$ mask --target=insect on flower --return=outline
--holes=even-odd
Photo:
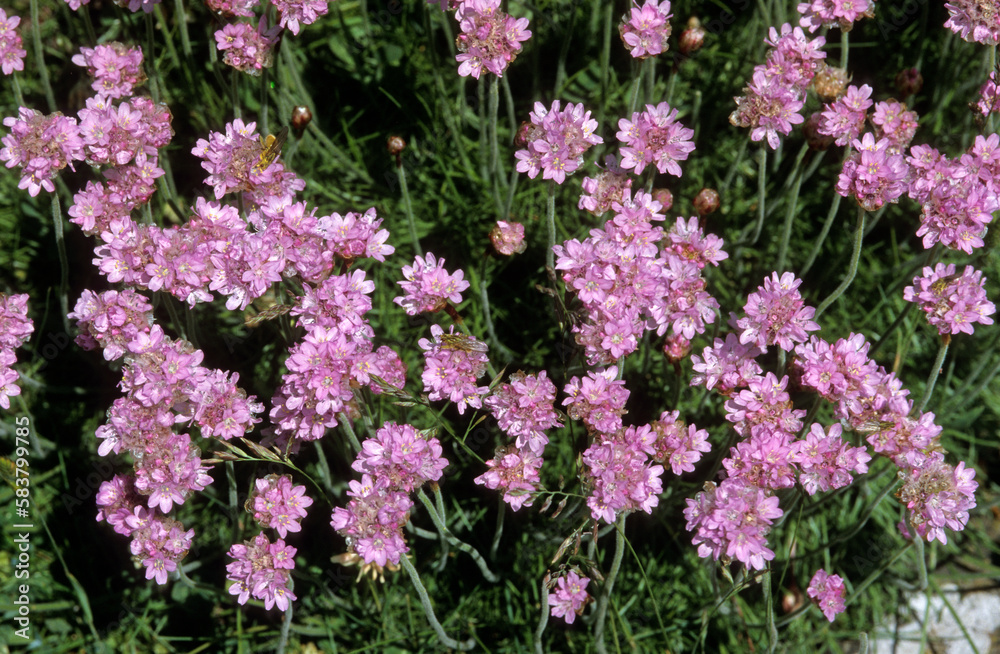
[[[254,165],[252,171],[256,174],[261,174],[266,171],[277,158],[279,156],[281,148],[287,138],[288,132],[288,126],[283,126],[276,135],[269,135],[265,138],[261,138],[262,151],[258,163]]]
[[[456,350],[468,352],[476,352],[483,353],[488,352],[488,348],[487,344],[471,336],[460,334],[442,334],[437,337],[437,341],[446,349]]]

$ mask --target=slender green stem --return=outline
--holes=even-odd
[[[498,118],[499,100],[498,77],[491,75],[489,80],[488,99],[488,129],[490,150],[489,155],[489,174],[498,213],[504,211],[504,204],[502,200],[501,187],[507,181],[500,168],[498,136]]]
[[[13,71],[11,77],[15,101],[18,107],[24,107],[25,105],[23,96],[19,82],[19,77],[17,71]]]
[[[814,319],[819,317],[832,303],[838,299],[851,284],[856,274],[861,251],[866,217],[866,212],[859,205],[852,255],[847,274],[839,286],[820,304],[815,313]]]
[[[495,560],[503,532],[506,512],[506,505],[501,494],[497,496],[498,508],[498,513],[495,528],[494,536],[490,551],[490,558]]]
[[[611,593],[619,571],[623,557],[625,546],[624,526],[626,517],[624,513],[619,516],[616,525],[616,548],[612,564],[598,600],[594,620],[593,638],[595,645],[595,650],[600,654],[605,654],[607,650],[603,637],[606,621],[607,611]]]
[[[36,63],[36,67],[44,90],[49,113],[54,113],[57,107],[45,62],[40,26],[39,15],[38,0],[30,0],[30,8],[32,28],[32,40]]]
[[[496,574],[491,571],[480,553],[472,546],[460,540],[452,534],[443,521],[443,517],[422,489],[417,494],[418,498],[426,509],[443,540],[460,550],[470,555],[478,566],[485,579],[492,583],[497,583],[499,579]]]
[[[437,635],[439,640],[444,647],[464,651],[470,651],[476,644],[474,637],[461,642],[449,637],[435,615],[431,601],[425,588],[421,581],[418,573],[407,557],[403,555],[400,560],[402,566],[409,576],[417,592],[426,617],[430,625]]]
[[[784,271],[787,253],[793,222],[795,216],[798,198],[803,177],[803,172],[800,166],[797,166],[794,176],[795,181],[787,205],[785,218],[782,235],[776,267],[776,271],[780,273]]]
[[[400,160],[397,166],[397,173],[409,230],[415,253],[418,256],[423,256],[423,254],[416,228],[412,205],[407,185],[405,167]]]
[[[354,430],[350,418],[344,414],[340,414],[338,421],[343,428],[348,437],[349,441],[354,448],[355,452],[360,452],[362,448],[360,443]]]
[[[535,630],[533,642],[535,654],[543,654],[542,640],[542,636],[547,625],[549,616],[548,595],[548,587],[549,575],[547,574],[542,583],[540,591],[541,607],[541,611],[538,624]]]
[[[759,155],[758,178],[758,219],[755,227],[754,234],[750,242],[751,245],[756,244],[762,231],[765,217],[766,197],[766,174],[767,146],[762,142]]]
[[[846,70],[848,63],[849,41],[849,31],[845,30],[841,30],[841,51],[840,68]]]
[[[765,607],[765,619],[768,642],[768,646],[766,651],[770,654],[774,652],[778,644],[778,633],[775,621],[772,593],[771,572],[769,567],[763,574],[762,579],[762,589],[764,597]]]
[[[644,69],[640,63],[634,80],[630,95],[630,99],[626,118],[630,120],[638,105],[641,85]]]
[[[869,354],[872,358],[878,353],[882,346],[903,322],[909,313],[916,305],[912,303],[906,303],[903,309],[890,326],[885,331],[871,349]]]
[[[175,0],[175,18],[180,32],[183,52],[186,58],[192,55],[191,43],[187,27],[187,15],[183,4],[183,0]]]
[[[233,107],[233,113],[235,118],[242,118],[241,104],[239,100],[239,83],[241,72],[234,69],[231,72],[231,100]]]
[[[554,252],[552,248],[556,243],[555,208],[556,185],[554,181],[550,180],[547,201],[547,207],[548,245],[546,253],[546,264],[548,268],[554,269]]]
[[[731,183],[737,172],[745,154],[748,144],[751,141],[749,131],[741,142],[740,147],[727,173],[719,190],[720,198],[726,198]]]
[[[63,325],[66,333],[70,333],[68,301],[68,286],[69,266],[66,251],[63,220],[58,192],[53,192],[51,209],[58,256],[60,264],[60,276],[59,299]]]
[[[97,39],[90,14],[89,5],[84,5],[76,12],[82,16],[89,45],[93,46],[97,44]]]
[[[288,607],[284,612],[278,645],[276,649],[276,654],[284,654],[285,650],[287,646],[294,612],[294,602],[289,602]],[[294,579],[289,575],[287,583],[287,587],[289,591],[294,591]]]
[[[915,406],[913,415],[915,416],[921,413],[929,400],[934,388],[948,350],[951,339],[951,334],[943,334],[941,340],[941,344],[928,379],[924,393],[919,403]]]
[[[156,61],[154,29],[154,18],[152,13],[146,13],[144,20],[146,27],[146,48],[144,53],[144,59],[150,63],[148,67],[151,71],[149,82],[150,93],[154,103],[160,103],[160,91],[159,68]]]

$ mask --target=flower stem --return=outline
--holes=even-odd
[[[920,401],[914,408],[913,416],[915,416],[923,411],[933,391],[949,347],[951,339],[951,334],[943,334],[941,340],[941,345],[926,384],[925,391]]]
[[[546,254],[546,266],[554,270],[554,251],[552,249],[556,242],[555,213],[555,203],[556,185],[554,181],[550,181],[548,190],[547,205],[548,243]]]
[[[784,272],[787,253],[793,221],[800,189],[803,177],[803,171],[799,165],[794,175],[795,181],[788,201],[776,268],[779,273]]]
[[[841,284],[820,304],[815,313],[814,320],[820,316],[834,301],[838,299],[851,284],[856,274],[862,246],[863,235],[865,227],[866,211],[859,206],[858,211],[857,225],[855,231],[852,256],[849,266],[848,272]]]
[[[805,263],[799,273],[798,277],[803,277],[813,265],[832,226],[834,220],[839,209],[840,202],[842,197],[839,193],[834,193],[834,197],[827,216],[820,233]]]
[[[443,522],[443,517],[424,491],[420,489],[417,494],[418,498],[427,510],[442,539],[458,549],[470,555],[478,566],[485,579],[491,583],[497,583],[499,579],[496,574],[492,572],[479,552],[473,547],[454,536]]]
[[[418,256],[423,256],[423,254],[416,228],[411,201],[406,180],[405,168],[400,160],[397,166],[397,171],[404,207],[407,218],[408,226],[415,253]]]
[[[615,526],[616,530],[616,549],[610,570],[598,601],[595,615],[593,637],[595,645],[595,651],[599,654],[606,654],[606,648],[603,637],[606,621],[607,611],[611,593],[622,562],[625,546],[624,526],[626,517],[624,513],[619,516]]]
[[[756,244],[761,233],[765,217],[766,193],[766,174],[767,146],[762,143],[759,156],[758,187],[758,218],[753,237],[750,243],[752,245]]]
[[[774,652],[779,640],[777,629],[775,622],[774,610],[772,597],[771,571],[769,567],[764,573],[762,577],[762,589],[764,597],[765,607],[765,620],[768,639],[768,646],[766,651],[770,654]]]
[[[59,299],[63,325],[66,333],[70,333],[68,302],[68,284],[69,266],[66,252],[63,221],[60,202],[58,192],[53,192],[51,208],[58,255],[60,263],[60,276]]]
[[[181,36],[182,50],[185,56],[189,58],[192,53],[190,38],[187,27],[186,12],[183,4],[183,0],[175,0],[175,11],[176,19]]]
[[[849,31],[845,30],[841,30],[841,52],[840,67],[846,71],[848,63],[849,41]]]
[[[541,585],[541,612],[538,624],[534,634],[534,648],[535,654],[543,654],[543,651],[541,638],[547,624],[549,616],[548,595],[548,586],[549,576],[547,573]]]
[[[489,174],[498,213],[504,212],[504,204],[502,200],[501,187],[506,180],[501,171],[499,162],[498,129],[498,115],[499,101],[498,78],[491,75],[489,80],[488,97],[488,130],[490,151],[489,156]]]
[[[402,567],[406,570],[417,592],[428,622],[437,635],[439,640],[444,647],[461,651],[469,651],[476,645],[474,637],[460,642],[449,637],[436,617],[428,594],[416,570],[404,554],[400,559]]]
[[[47,69],[45,63],[39,20],[39,15],[38,0],[30,0],[30,8],[32,28],[32,38],[37,70],[44,90],[49,113],[54,113],[56,110],[56,104]]]

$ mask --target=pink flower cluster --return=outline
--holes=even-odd
[[[839,27],[842,32],[849,32],[853,27],[855,22],[863,18],[874,18],[874,0],[811,0],[797,5],[797,11],[802,15],[798,24],[813,33],[822,27]]]
[[[669,22],[671,5],[670,0],[646,0],[641,8],[633,1],[633,5],[630,10],[630,14],[623,16],[619,28],[620,37],[633,58],[642,59],[658,55],[668,50],[669,46],[668,41],[671,34],[671,27]]]
[[[363,559],[365,565],[374,564],[380,567],[398,565],[401,555],[408,551],[401,529],[409,519],[409,512],[413,504],[407,493],[430,481],[435,481],[440,478],[447,462],[441,455],[443,451],[437,438],[426,438],[410,425],[387,422],[376,434],[374,438],[366,440],[352,468],[363,473],[361,481],[351,480],[348,494],[351,498],[346,509],[338,507],[333,510],[331,524],[347,541],[348,547]]]
[[[237,70],[259,77],[262,70],[273,65],[274,48],[277,43],[281,27],[275,26],[268,29],[266,19],[261,18],[256,28],[248,23],[239,22],[228,24],[215,32],[217,49],[224,53],[223,62]]]
[[[116,99],[132,95],[134,87],[145,81],[146,77],[142,69],[143,55],[141,48],[131,48],[119,42],[111,42],[98,45],[94,48],[80,47],[80,54],[72,56],[72,62],[87,69],[88,73],[94,77],[92,88],[99,95],[107,99]]]
[[[983,3],[976,0],[951,0],[945,4],[950,16],[944,25],[965,40],[990,45],[996,45],[1000,40],[1000,14],[993,3]]]
[[[489,387],[476,385],[477,380],[485,373],[488,361],[485,344],[469,336],[454,333],[454,325],[446,335],[440,325],[431,325],[431,334],[434,340],[420,339],[417,343],[424,352],[425,363],[422,375],[422,380],[429,399],[434,401],[447,400],[456,403],[459,413],[463,415],[467,405],[477,409],[482,408],[482,396],[488,392]]]
[[[515,511],[524,506],[531,506],[538,483],[543,451],[548,441],[545,431],[562,425],[554,408],[556,387],[547,377],[547,373],[542,371],[536,375],[527,375],[519,371],[510,376],[509,383],[502,384],[494,393],[485,399],[484,403],[498,422],[500,428],[510,437],[516,439],[513,446],[507,445],[498,447],[493,459],[487,461],[488,471],[475,479],[475,483],[483,485],[490,489],[503,488],[505,500]]]
[[[812,320],[816,309],[805,305],[798,288],[803,281],[790,272],[785,272],[779,277],[775,271],[756,292],[750,294],[744,307],[745,316],[736,320],[734,325],[741,331],[739,339],[742,344],[755,346],[762,352],[766,352],[769,345],[775,345],[786,351],[791,351],[796,343],[802,343],[809,337],[807,332],[818,330],[820,326]]]
[[[659,420],[651,422],[649,432],[642,428],[642,447],[649,445],[653,450],[652,457],[655,461],[669,466],[675,475],[680,475],[685,472],[694,472],[696,463],[701,460],[702,454],[711,451],[711,445],[707,442],[708,434],[707,430],[697,428],[694,424],[686,425],[679,418],[679,411],[661,413]]]
[[[444,259],[437,259],[431,252],[424,257],[416,256],[413,266],[403,266],[402,271],[405,281],[398,282],[405,292],[403,296],[395,297],[392,301],[403,307],[408,315],[417,315],[423,312],[435,312],[445,308],[449,301],[456,306],[462,302],[461,292],[469,288],[469,282],[465,281],[463,271],[459,270],[454,273],[448,273],[444,268]]]
[[[259,4],[257,0],[207,0],[206,5],[214,12],[226,16],[239,16],[249,18],[254,16],[253,9]]]
[[[255,135],[256,122],[245,123],[237,118],[231,123],[226,124],[225,133],[209,132],[209,139],[199,139],[191,153],[203,160],[201,166],[210,173],[205,182],[213,188],[217,200],[233,190],[245,192],[251,204],[258,207],[266,205],[269,198],[278,198],[305,189],[305,183],[291,172],[286,170],[280,161],[273,161],[267,165],[261,165],[265,143]]]
[[[367,383],[373,392],[380,393],[382,389],[372,376],[377,376],[390,386],[401,387],[405,380],[405,369],[397,354],[386,345],[375,350],[372,340],[374,332],[365,315],[372,308],[370,296],[375,284],[366,278],[364,271],[356,270],[348,275],[332,275],[315,288],[304,284],[305,294],[292,310],[292,315],[298,315],[306,333],[301,341],[291,347],[285,364],[288,370],[282,379],[282,385],[272,400],[271,422],[275,427],[272,437],[278,444],[284,444],[294,436],[295,442],[320,439],[328,429],[338,425],[344,414],[354,417],[357,413],[354,388]]]
[[[1000,113],[1000,88],[996,83],[996,73],[991,71],[986,82],[980,89],[980,98],[976,106],[980,113],[984,116],[988,116],[992,113]]]
[[[46,116],[32,108],[20,107],[18,117],[7,117],[2,121],[5,126],[11,128],[11,132],[2,139],[3,148],[0,152],[0,161],[4,161],[7,168],[21,167],[22,175],[18,188],[27,189],[32,197],[37,196],[40,190],[54,191],[53,177],[60,170],[68,166],[74,171],[73,161],[84,160],[84,144],[79,132],[76,120],[57,112]]]
[[[765,64],[755,67],[751,82],[744,90],[744,95],[734,99],[738,108],[730,115],[730,124],[751,129],[751,139],[756,142],[766,138],[770,149],[777,149],[779,142],[778,134],[789,134],[793,124],[802,123],[804,119],[799,112],[804,105],[805,92],[812,80],[820,63],[827,55],[819,49],[826,43],[824,37],[808,40],[800,27],[792,28],[790,24],[784,24],[779,32],[772,27],[767,42],[772,47]]]
[[[716,337],[712,346],[706,347],[701,356],[692,354],[693,372],[691,385],[704,385],[708,389],[718,388],[717,392],[726,396],[730,395],[735,389],[748,386],[751,379],[764,372],[755,359],[763,352],[758,346],[741,343],[739,337],[731,333],[726,335],[725,341]]]
[[[12,367],[16,360],[14,350],[24,344],[34,330],[34,324],[28,316],[27,304],[28,294],[12,295],[0,294],[0,408],[10,409],[10,397],[20,395],[21,390],[17,384],[18,374]]]
[[[527,244],[524,240],[524,225],[520,223],[503,221],[497,221],[496,225],[491,230],[489,234],[492,243],[497,253],[507,256],[524,252]]]
[[[872,458],[865,447],[853,447],[842,439],[842,425],[836,422],[825,430],[818,423],[813,423],[804,439],[796,442],[792,460],[800,466],[798,481],[809,495],[845,487],[853,482],[852,472],[863,475],[868,469],[867,464]]]
[[[526,148],[515,151],[515,156],[518,160],[516,169],[534,179],[541,170],[543,179],[552,179],[559,184],[563,183],[567,175],[576,171],[583,163],[583,153],[593,146],[604,142],[602,138],[595,134],[598,125],[596,120],[590,118],[590,111],[585,111],[582,104],[568,103],[562,111],[560,101],[556,100],[548,110],[539,102],[534,103],[534,111],[530,112],[531,122],[523,124],[515,141]]]
[[[590,432],[614,433],[623,428],[622,417],[626,412],[625,405],[630,393],[625,387],[625,382],[617,378],[619,369],[615,366],[611,366],[601,371],[589,371],[583,379],[573,376],[564,389],[567,396],[561,404],[568,407],[567,411],[571,419],[581,420]]]
[[[622,203],[626,193],[631,189],[632,179],[618,163],[616,155],[606,155],[605,160],[605,167],[595,178],[585,177],[582,182],[582,188],[584,192],[580,197],[578,204],[579,209],[588,211],[597,216],[601,216],[616,203]]]
[[[618,514],[641,510],[649,514],[658,503],[660,495],[663,491],[661,478],[664,471],[663,465],[650,464],[650,459],[656,452],[653,442],[656,434],[648,424],[637,428],[631,426],[611,433],[595,432],[594,443],[582,454],[582,462],[588,466],[589,485],[592,489],[587,501],[593,520],[603,520],[609,524],[614,523]]]
[[[939,540],[943,545],[947,543],[946,528],[955,531],[963,530],[968,521],[969,511],[976,506],[974,494],[979,484],[973,480],[976,471],[965,467],[964,461],[953,467],[945,462],[943,453],[936,451],[914,454],[910,459],[910,465],[899,473],[904,482],[897,496],[908,509],[907,520],[918,536],[928,541]],[[908,534],[902,522],[899,527],[903,535]]]
[[[251,596],[264,601],[265,609],[269,610],[276,606],[280,611],[285,611],[296,597],[288,587],[291,579],[291,570],[295,568],[294,556],[297,550],[280,539],[273,543],[262,533],[241,544],[233,544],[227,554],[235,560],[227,565],[227,579],[234,582],[229,588],[229,594],[238,596],[237,601],[241,604],[245,604]]]
[[[460,65],[458,71],[460,76],[471,76],[478,79],[484,70],[501,78],[504,71],[522,49],[521,43],[529,39],[533,33],[527,29],[529,22],[527,18],[514,18],[501,10],[501,0],[462,0],[458,5],[455,17],[459,23],[461,31],[456,40],[457,53],[456,58]]]
[[[860,87],[852,85],[848,86],[843,95],[832,102],[824,105],[818,130],[820,134],[834,137],[836,145],[844,147],[860,136],[868,116],[868,110],[873,104],[871,98],[872,89],[869,85],[865,84]]]
[[[684,510],[687,531],[695,531],[693,544],[697,545],[699,556],[739,560],[749,567],[759,570],[764,568],[765,562],[774,559],[774,553],[766,546],[766,538],[772,524],[784,514],[778,506],[778,498],[763,489],[752,484],[742,477],[735,477],[724,481],[718,486],[712,482],[706,482],[704,491],[698,493],[695,498],[686,500],[688,507]]]
[[[660,174],[667,173],[680,177],[683,173],[677,162],[686,160],[688,156],[696,148],[691,140],[695,131],[684,127],[676,119],[679,110],[673,109],[664,101],[655,106],[646,104],[646,111],[633,113],[630,120],[620,119],[617,137],[625,146],[621,148],[622,160],[621,165],[622,169],[633,169],[636,175],[641,174],[646,165],[654,164]]]
[[[0,7],[0,67],[5,75],[10,75],[15,71],[23,71],[23,60],[27,52],[22,48],[22,38],[16,29],[20,22],[20,17],[15,15],[8,16],[5,10]]]
[[[314,23],[322,16],[328,14],[328,0],[274,0],[273,4],[279,15],[278,27],[288,29],[292,34],[297,35],[300,29],[300,25],[309,25]]]
[[[967,266],[962,273],[956,273],[956,265],[939,263],[934,268],[924,267],[922,276],[914,277],[913,286],[904,288],[904,297],[906,301],[918,303],[927,316],[928,323],[938,328],[939,334],[973,333],[973,323],[979,323],[989,325],[994,323],[990,317],[995,311],[995,305],[987,299],[984,280],[981,271],[977,271],[971,266]]]
[[[313,504],[313,500],[305,494],[305,487],[301,485],[294,486],[290,476],[273,474],[255,480],[255,487],[250,499],[254,520],[263,527],[275,529],[283,539],[290,532],[297,532],[301,530],[300,521],[306,517],[306,508]]]
[[[574,239],[555,246],[556,269],[563,271],[562,278],[581,300],[587,313],[587,323],[573,325],[577,342],[583,345],[590,365],[609,364],[634,351],[645,331],[655,326],[658,336],[668,331],[689,340],[713,321],[718,304],[707,292],[702,270],[706,263],[716,264],[728,256],[719,249],[723,242],[712,235],[704,236],[696,218],[679,219],[667,235],[662,228],[652,226],[651,221],[663,220],[660,203],[643,191],[637,192],[634,201],[626,190],[623,201],[612,205],[616,215],[582,242]],[[656,244],[666,240],[662,249]]]
[[[571,570],[557,580],[555,592],[548,595],[548,602],[551,617],[562,617],[568,624],[572,624],[577,616],[582,615],[583,610],[591,598],[586,589],[590,579]]]
[[[895,203],[902,194],[907,190],[910,171],[904,156],[896,152],[893,142],[886,138],[877,138],[871,133],[865,133],[860,140],[855,138],[852,143],[856,151],[851,157],[846,160],[835,188],[841,196],[855,198],[863,210],[873,213],[887,203]]]
[[[186,556],[192,544],[194,533],[193,528],[185,531],[181,523],[160,513],[157,508],[146,508],[136,491],[133,477],[117,475],[101,484],[96,497],[98,508],[97,521],[107,521],[117,533],[131,538],[130,550],[134,559],[146,568],[146,580],[155,579],[156,583],[162,585],[166,583],[169,573],[177,570],[178,563]]]
[[[807,594],[821,610],[829,622],[833,622],[835,616],[845,610],[845,586],[842,578],[836,574],[832,575],[821,569],[816,571],[807,588]]]
[[[122,509],[144,528],[212,482],[197,446],[188,434],[174,432],[173,425],[183,423],[199,426],[202,436],[229,439],[250,431],[263,407],[237,387],[238,375],[202,367],[203,353],[184,342],[169,340],[159,326],[152,324],[151,305],[131,289],[119,293],[111,291],[98,295],[86,290],[69,316],[77,320],[81,333],[76,342],[83,348],[106,347],[105,358],[110,360],[126,354],[121,387],[126,395],[114,401],[108,412],[108,421],[96,430],[101,456],[128,451],[134,460],[135,478],[128,478],[127,494],[121,481],[113,494],[115,508],[98,515],[99,520]],[[137,545],[137,527],[129,522],[127,530],[112,522],[120,533],[133,536],[133,554],[144,552],[143,561],[147,566],[147,579],[155,575],[158,583],[164,583],[171,566],[164,562],[179,558],[157,546]],[[154,536],[164,530],[152,527]]]
[[[988,137],[976,136],[973,146],[956,161],[950,160],[933,148],[923,145],[912,147],[908,161],[914,172],[907,191],[910,198],[922,205],[921,225],[915,234],[923,237],[923,246],[928,249],[936,243],[971,254],[972,250],[984,246],[983,237],[995,211],[1000,207],[998,196],[1000,189],[1000,136],[992,134]]]

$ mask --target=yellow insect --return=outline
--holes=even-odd
[[[462,334],[441,334],[437,340],[447,349],[469,352],[475,352],[484,353],[488,352],[488,348],[487,344],[473,337]]]
[[[252,172],[259,175],[265,172],[278,157],[282,146],[287,139],[288,131],[288,126],[283,126],[276,135],[269,135],[261,140],[262,151],[258,163],[253,166]]]

